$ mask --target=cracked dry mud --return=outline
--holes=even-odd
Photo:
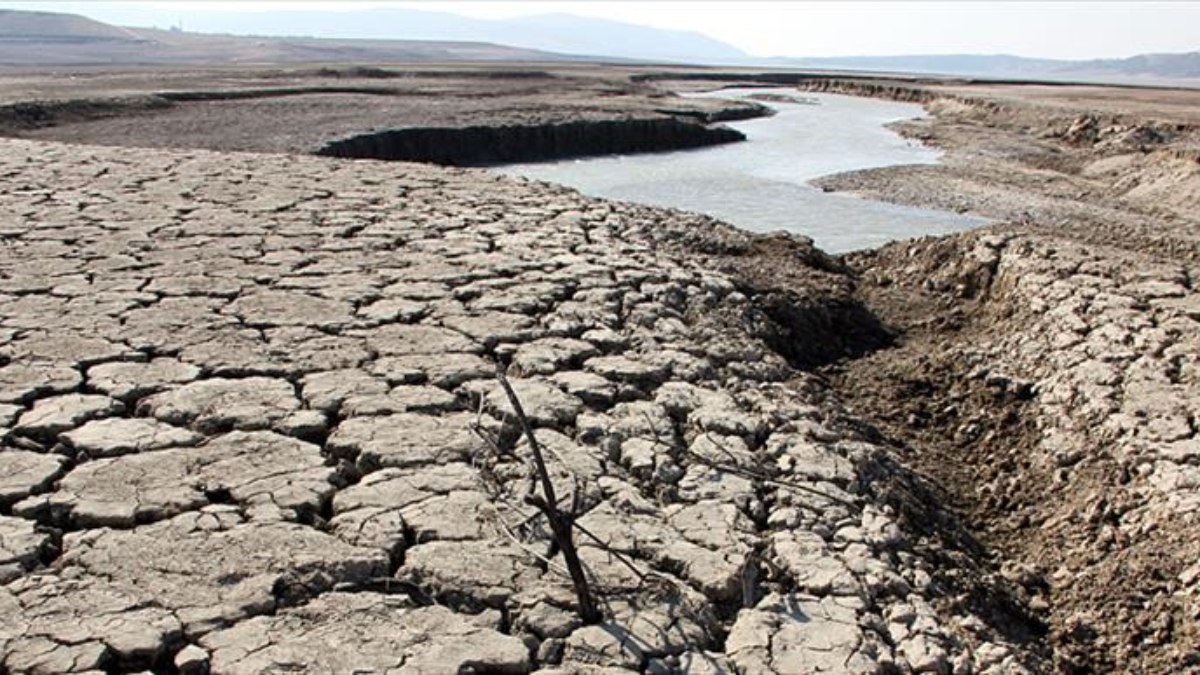
[[[86,147],[4,140],[0,167],[7,189],[0,197],[0,423],[0,671],[40,673],[100,671],[262,672],[304,667],[342,671],[568,673],[1022,672],[1039,670],[1046,661],[1005,581],[974,557],[969,538],[927,500],[921,483],[822,396],[823,380],[792,367],[763,340],[753,291],[670,246],[666,231],[712,241],[746,236],[701,217],[588,199],[566,190],[462,170],[299,157]],[[570,585],[534,511],[521,502],[530,480],[529,454],[495,381],[497,363],[506,368],[548,454],[549,470],[590,536],[577,535],[605,620],[581,626]],[[931,538],[918,526],[940,518],[948,535]]]
[[[986,541],[1006,555],[1004,574],[1017,583],[1027,605],[1048,619],[1060,668],[1067,672],[1187,672],[1200,664],[1200,565],[1200,542],[1195,525],[1200,515],[1200,447],[1197,440],[1197,356],[1200,352],[1200,316],[1189,265],[1128,250],[1097,248],[1019,228],[886,248],[859,260],[868,279],[889,289],[908,287],[926,298],[925,327],[914,326],[911,342],[885,363],[878,354],[851,366],[843,377],[865,384],[848,397],[861,411],[873,411],[888,434],[910,439],[913,460],[946,486]],[[879,306],[887,306],[887,290],[879,288]]]
[[[972,211],[1006,221],[978,232],[895,244],[842,258],[860,274],[859,292],[874,312],[903,335],[897,347],[828,369],[841,402],[904,448],[904,462],[934,478],[944,503],[965,516],[980,541],[994,551],[1025,605],[1046,623],[1055,668],[1062,672],[1195,672],[1200,666],[1200,455],[1197,451],[1197,354],[1200,342],[1196,260],[1200,260],[1200,122],[1197,91],[1066,86],[828,81],[813,87],[924,102],[931,117],[898,125],[899,130],[947,151],[942,164],[925,167],[888,167],[821,179],[824,187],[849,189],[904,203]]]

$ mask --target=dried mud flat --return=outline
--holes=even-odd
[[[302,68],[227,67],[210,69],[122,71],[90,70],[65,78],[49,78],[39,73],[0,73],[0,134],[13,137],[101,145],[309,154],[340,141],[395,130],[455,131],[466,128],[543,127],[559,124],[642,122],[659,123],[762,115],[766,109],[755,104],[679,97],[650,85],[631,81],[623,71],[586,65],[536,64],[477,66],[424,64],[416,68],[347,67],[343,65]],[[466,156],[472,148],[458,146],[447,153]],[[438,147],[453,145],[458,139],[435,139]],[[377,158],[411,159],[403,154]],[[670,149],[670,144],[640,149]]]
[[[923,514],[918,484],[831,408],[814,404],[821,382],[795,370],[744,327],[762,313],[731,279],[671,250],[683,233],[715,250],[741,251],[747,237],[700,218],[590,200],[568,191],[463,170],[279,156],[95,148],[4,140],[4,365],[0,369],[5,424],[0,652],[7,672],[166,669],[259,672],[298,663],[314,669],[431,672],[619,671],[790,672],[796,665],[826,671],[1035,669],[1042,655],[1023,646],[1020,614],[1003,606],[1004,587],[953,541],[932,542],[905,522]],[[505,364],[562,485],[580,505],[579,522],[597,537],[579,541],[607,617],[601,625],[580,626],[571,592],[531,510],[521,503],[530,468],[494,379],[496,363]],[[477,425],[498,435],[499,452],[471,430]]]
[[[700,216],[585,198],[569,190],[466,170],[300,156],[92,146],[0,139],[0,341],[0,672],[276,672],[288,670],[438,673],[1183,672],[1200,667],[1196,623],[1200,615],[1195,371],[1200,340],[1186,204],[1115,196],[1101,205],[1058,196],[1059,223],[1024,222],[832,260],[798,237],[749,235]],[[550,472],[581,528],[575,536],[605,618],[586,626],[546,524],[526,503],[531,457],[495,375],[506,371],[549,458]],[[1039,183],[1002,151],[1027,140],[1017,126],[974,167],[1023,179],[1029,202],[1062,184],[1047,171]],[[913,177],[878,173],[841,178],[901,201]],[[1100,218],[1130,217],[1147,239],[1092,241]],[[1003,123],[969,108],[953,140],[1004,130]],[[1092,141],[1046,139],[1087,157],[1103,139],[1102,123]],[[1157,150],[1179,157],[1190,130],[1178,134]]]

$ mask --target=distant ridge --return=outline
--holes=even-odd
[[[1080,65],[1097,72],[1116,72],[1128,74],[1138,74],[1151,75],[1159,77],[1200,78],[1200,51],[1195,52],[1166,54],[1147,54],[1130,57],[1125,59],[1084,61]]]
[[[189,29],[211,33],[305,36],[344,39],[407,39],[486,42],[528,49],[594,57],[678,62],[721,63],[747,58],[745,53],[731,45],[694,31],[663,29],[597,18],[558,13],[500,19],[478,19],[445,12],[392,7],[342,11],[296,10],[269,10],[258,12],[198,12],[188,18]],[[168,15],[153,20],[148,13],[146,21],[162,23]]]
[[[580,58],[529,49],[523,49],[479,42],[411,40],[361,40],[218,35],[140,28],[116,27],[78,15],[17,10],[0,10],[0,66],[33,67],[108,65],[193,65],[247,63],[387,62],[424,61],[574,61]]]
[[[919,55],[807,58],[779,58],[771,60],[772,64],[783,67],[856,70],[1018,79],[1086,80],[1135,82],[1148,80],[1158,82],[1200,80],[1200,51],[1174,54],[1149,54],[1120,59],[1070,60],[1038,59],[1007,55]]]
[[[142,28],[120,28],[77,15],[4,9],[0,15],[0,65],[115,63],[209,63],[277,60],[291,62],[314,58],[370,60],[464,60],[625,61],[734,64],[748,57],[735,47],[693,31],[670,30],[566,14],[548,14],[497,20],[474,19],[444,12],[391,7],[348,11],[272,10],[257,12],[206,11],[187,15],[188,32]],[[181,18],[178,11],[149,6],[138,14],[140,25],[174,26]],[[78,44],[87,46],[57,54],[29,48],[32,42],[46,45]],[[105,52],[103,41],[128,43]],[[139,51],[131,46],[148,41],[152,44]],[[465,49],[466,44],[489,47]]]
[[[564,14],[549,14],[500,20],[478,20],[448,13],[395,8],[343,11],[204,12],[188,18],[188,27],[201,32],[118,27],[78,15],[48,12],[0,9],[0,66],[25,67],[76,65],[188,65],[250,63],[480,61],[551,62],[606,61],[684,63],[807,70],[840,70],[1024,80],[1071,81],[1122,84],[1200,86],[1200,51],[1174,54],[1145,54],[1122,59],[1070,60],[1039,59],[999,54],[865,56],[764,59],[748,56],[735,47],[696,32],[669,30]],[[142,13],[147,24],[169,25],[177,19],[177,12],[150,5]]]
[[[140,41],[139,37],[130,30],[110,25],[79,15],[48,12],[0,9],[0,41],[20,40],[25,41],[45,40],[50,41],[84,41],[97,40]]]

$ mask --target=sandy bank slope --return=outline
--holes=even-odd
[[[1200,336],[1200,305],[1188,266],[1139,254],[1030,232],[1027,227],[891,246],[856,261],[864,271],[864,292],[892,324],[907,328],[902,346],[850,364],[838,375],[848,403],[894,438],[905,440],[911,461],[947,491],[948,502],[967,517],[975,534],[1007,560],[1007,575],[1021,583],[1028,602],[1047,618],[1059,668],[1067,672],[1181,672],[1196,665],[1200,535],[1200,478],[1195,421],[1199,386],[1196,365]]]
[[[0,287],[2,363],[0,662],[11,673],[210,665],[215,672],[257,672],[284,662],[338,670],[399,668],[432,673],[467,665],[497,673],[598,666],[664,672],[923,671],[1015,672],[1040,668],[1036,627],[974,554],[972,542],[922,486],[825,398],[822,381],[792,369],[764,340],[822,340],[789,329],[833,324],[815,318],[847,280],[835,267],[809,268],[795,255],[789,273],[811,290],[768,297],[749,274],[739,283],[711,269],[760,245],[702,218],[590,200],[560,189],[512,182],[477,172],[313,158],[93,148],[4,140],[0,163]],[[567,583],[536,519],[521,502],[529,467],[491,375],[498,361],[507,368],[551,455],[551,469],[594,540],[581,544],[606,616],[601,626],[580,627]],[[476,424],[495,433],[500,452],[471,431]],[[706,258],[678,255],[686,247],[705,250]],[[794,349],[797,362],[822,351]]]

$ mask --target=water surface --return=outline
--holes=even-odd
[[[939,154],[884,127],[889,122],[923,116],[923,110],[917,105],[829,94],[803,94],[791,89],[728,89],[696,95],[731,99],[766,93],[794,97],[804,103],[766,101],[776,112],[774,116],[728,124],[748,136],[745,142],[685,151],[498,166],[497,171],[567,185],[589,195],[705,213],[751,231],[787,230],[810,236],[823,250],[838,252],[877,246],[889,241],[923,235],[949,233],[981,225],[987,220],[952,213],[891,204],[818,190],[807,183],[817,177],[846,171],[902,164],[936,164]]]

